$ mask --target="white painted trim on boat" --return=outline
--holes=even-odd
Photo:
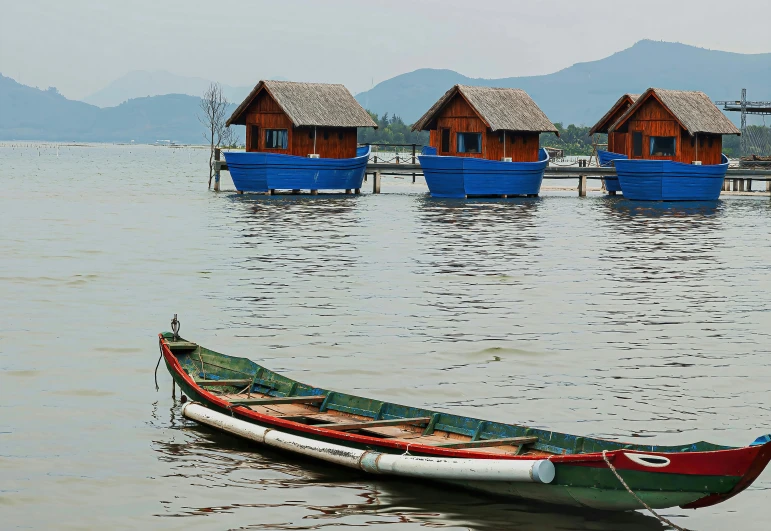
[[[413,456],[408,454],[398,455],[356,449],[286,433],[231,417],[217,412],[195,402],[184,405],[183,416],[214,428],[266,445],[326,461],[332,463],[377,474],[384,474],[438,480],[471,481],[494,481],[549,483],[554,480],[555,470],[553,463],[547,459],[471,459]]]
[[[637,453],[628,453],[624,452],[624,456],[637,464],[647,467],[658,468],[662,468],[668,466],[670,463],[670,459],[662,456]]]

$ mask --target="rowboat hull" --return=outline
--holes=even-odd
[[[640,504],[617,479],[609,463],[638,497],[654,508],[708,506],[738,494],[756,478],[771,459],[771,437],[767,435],[745,448],[730,448],[702,442],[677,447],[631,445],[609,440],[575,436],[517,425],[504,424],[393,404],[313,387],[275,373],[247,359],[227,356],[181,340],[175,341],[168,332],[159,336],[163,359],[176,384],[191,399],[215,415],[243,423],[235,432],[215,423],[203,422],[213,427],[265,444],[264,439],[245,436],[245,431],[270,432],[279,438],[299,438],[284,450],[324,446],[334,456],[362,450],[358,464],[379,461],[367,453],[388,456],[399,465],[387,472],[371,466],[358,466],[365,472],[414,476],[399,457],[404,456],[467,463],[448,476],[446,465],[424,466],[419,477],[482,492],[568,506],[621,511],[639,509]],[[509,460],[516,471],[546,460],[553,465],[554,476],[547,481],[518,473],[493,480],[481,470],[500,470]],[[416,423],[423,422],[405,437],[350,427]],[[276,414],[283,406],[288,414]]]
[[[267,192],[271,190],[344,190],[361,189],[370,151],[369,145],[357,149],[357,156],[349,159],[333,159],[311,158],[263,152],[223,152],[235,187],[239,192]]]
[[[445,198],[463,198],[473,196],[533,196],[539,194],[545,169],[549,161],[549,156],[545,149],[539,149],[539,162],[505,162],[474,158],[421,154],[419,158],[426,182],[432,197]]]
[[[728,158],[722,154],[722,163],[715,165],[693,165],[665,160],[615,159],[614,163],[623,194],[626,199],[646,201],[710,201],[719,199],[728,167]]]
[[[615,159],[628,159],[625,155],[602,150],[597,150],[599,165],[605,167],[610,167]],[[605,185],[607,191],[620,192],[621,188],[618,177],[604,177]]]

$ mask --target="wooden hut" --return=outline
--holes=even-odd
[[[721,163],[722,146],[722,135],[741,135],[740,131],[714,104],[706,94],[696,91],[682,91],[650,88],[639,97],[620,117],[609,129],[609,135],[625,134],[625,150],[612,150],[625,155],[632,159],[643,159],[666,160],[685,163],[699,162],[703,165],[715,165]]]
[[[428,130],[430,134],[430,144],[440,156],[470,157],[492,160],[511,160],[515,162],[534,162],[539,160],[539,135],[543,132],[559,132],[525,91],[518,89],[480,87],[456,85],[442,96],[413,126],[412,130]]]
[[[611,108],[589,131],[589,137],[599,133],[608,135],[607,151],[615,153],[626,154],[626,133],[616,131],[612,134],[608,134],[610,128],[635,102],[639,98],[640,94],[624,94]]]
[[[378,126],[342,84],[330,84],[277,81],[260,81],[227,121],[227,125],[246,125],[246,151],[274,153],[306,157],[312,155],[322,158],[342,159],[355,157],[357,153],[357,127],[376,127]]]

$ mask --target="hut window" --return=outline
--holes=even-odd
[[[265,149],[287,149],[288,139],[288,131],[285,129],[265,129]]]
[[[450,152],[450,129],[444,127],[441,131],[441,152],[446,153]]]
[[[633,150],[633,157],[642,157],[643,153],[643,137],[642,132],[633,132],[632,136]]]
[[[676,146],[675,137],[650,137],[650,155],[655,156],[668,156],[672,157],[675,156]]]
[[[259,126],[252,124],[250,132],[250,139],[249,146],[250,144],[250,149],[255,150],[259,149]]]
[[[462,153],[481,153],[481,133],[457,133],[457,152]]]

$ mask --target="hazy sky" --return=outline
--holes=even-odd
[[[771,30],[765,16],[736,17],[728,14],[733,7],[740,13],[768,13],[769,0],[748,0],[735,4],[721,0],[651,0],[641,1],[583,0],[421,0],[407,1],[331,0],[213,1],[185,0],[0,0],[0,73],[42,88],[56,85],[64,95],[78,100],[131,70],[167,70],[180,75],[203,77],[232,85],[251,85],[262,77],[280,76],[299,81],[343,82],[355,93],[369,88],[374,83],[422,67],[448,68],[473,77],[502,77],[549,73],[575,63],[598,59],[628,47],[643,38],[681,42],[707,48],[749,53],[771,52]]]

